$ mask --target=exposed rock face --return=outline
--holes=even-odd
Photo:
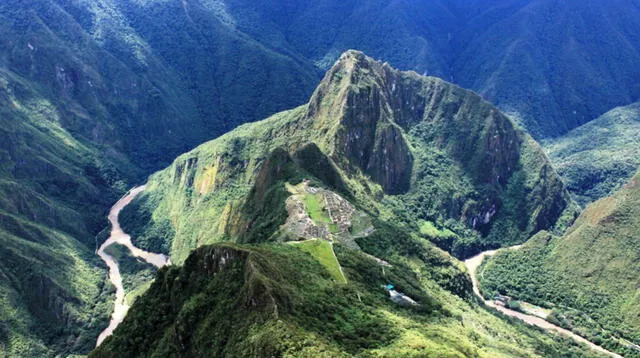
[[[209,276],[214,276],[231,264],[237,262],[243,262],[248,257],[248,252],[224,246],[209,247],[208,250],[200,250],[195,255],[199,261],[195,262],[187,263],[187,265],[199,265],[199,271]]]
[[[386,64],[374,61],[357,51],[349,51],[343,55],[329,72],[311,99],[307,116],[315,121],[315,126],[327,127],[327,117],[337,122],[332,141],[334,143],[332,156],[337,163],[347,161],[369,175],[390,194],[405,193],[410,187],[414,160],[408,138],[409,133],[417,127],[428,127],[430,144],[446,150],[471,171],[477,181],[490,184],[504,185],[514,171],[518,160],[520,143],[519,134],[510,120],[478,95],[433,77],[423,77],[411,72],[396,71]]]
[[[195,225],[200,211],[200,222],[210,220],[204,213],[221,213],[213,220],[226,226],[224,238],[263,241],[270,238],[287,219],[286,194],[281,184],[296,175],[300,181],[312,175],[347,199],[373,213],[385,212],[413,227],[417,220],[444,222],[450,219],[462,221],[466,226],[456,228],[463,236],[479,236],[473,240],[460,240],[441,247],[462,258],[472,255],[485,248],[520,242],[541,229],[553,229],[561,216],[565,222],[570,221],[571,200],[537,143],[492,105],[474,93],[439,79],[396,70],[357,51],[347,51],[329,70],[306,106],[278,114],[262,122],[245,126],[180,157],[169,170],[156,176],[157,180],[201,188],[215,178],[215,192],[198,189],[191,217],[181,219],[176,225]],[[193,228],[190,239],[193,243],[204,237],[221,238],[220,233],[209,229]],[[210,211],[208,195],[228,198],[228,202]],[[191,193],[175,186],[177,197],[191,198]],[[184,203],[168,203],[174,213],[182,212]]]
[[[194,169],[197,167],[198,161],[198,157],[192,157],[183,162],[177,164],[174,171],[173,176],[173,181],[174,185],[179,185],[186,188],[190,187],[194,184],[195,173]]]
[[[402,132],[395,122],[389,104],[388,97],[384,90],[383,83],[369,82],[371,77],[375,80],[378,74],[370,73],[375,63],[358,52],[348,52],[342,56],[338,63],[331,69],[310,101],[308,116],[320,122],[317,116],[338,115],[339,126],[332,141],[335,142],[333,157],[336,162],[347,162],[363,171],[384,188],[385,192],[395,194],[406,192],[410,187],[413,158]],[[330,107],[325,113],[321,107]],[[341,111],[336,113],[337,108]]]

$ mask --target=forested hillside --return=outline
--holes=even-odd
[[[569,191],[571,191],[578,202],[584,205],[611,194],[629,181],[640,165],[640,102],[629,106],[615,108],[599,118],[577,128],[558,138],[544,142],[544,147],[555,167],[566,182]]]
[[[0,253],[0,341],[9,356],[44,356],[87,352],[106,319],[110,289],[104,268],[92,253],[105,235],[107,208],[126,190],[157,170],[172,166],[152,179],[150,192],[129,208],[128,225],[141,245],[185,259],[192,249],[228,234],[226,227],[200,227],[201,215],[238,213],[225,204],[248,193],[254,183],[251,179],[273,148],[286,143],[291,154],[318,159],[315,175],[349,191],[370,211],[415,232],[460,257],[510,242],[519,242],[539,229],[560,229],[574,217],[575,209],[562,184],[527,130],[537,139],[560,135],[616,107],[637,101],[640,94],[639,5],[635,0],[560,2],[549,0],[329,1],[165,0],[5,0],[0,3]],[[334,78],[308,102],[324,73],[349,48],[359,49],[394,67],[418,73],[387,77],[391,67],[372,66],[375,81],[358,83]],[[588,201],[613,188],[629,170],[627,161],[623,170],[590,166],[578,175],[566,174],[572,191]],[[276,115],[267,123],[247,127],[192,152],[199,161],[182,154],[245,123],[253,122],[299,105],[298,109]],[[418,80],[418,74],[434,75],[476,91],[480,97],[437,79]],[[189,220],[168,215],[207,207]],[[167,189],[170,169],[176,172],[174,188]],[[392,77],[401,93],[389,94]],[[437,124],[432,128],[419,123],[425,117]],[[335,95],[326,91],[340,91],[346,82],[351,90]],[[352,145],[366,135],[364,146]],[[284,139],[295,130],[302,135]],[[376,115],[377,123],[362,120]],[[266,148],[248,149],[258,143]],[[317,140],[318,148],[306,145]]]
[[[543,232],[533,237],[522,249],[501,253],[489,261],[480,276],[483,288],[488,295],[498,292],[553,309],[552,319],[560,324],[576,331],[583,336],[609,347],[623,347],[626,357],[640,357],[639,341],[640,309],[638,290],[640,283],[640,241],[638,237],[640,226],[640,175],[636,174],[625,186],[611,196],[601,199],[590,205],[586,209],[564,236],[560,237]]]

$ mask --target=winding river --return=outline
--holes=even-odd
[[[571,338],[577,342],[585,344],[594,350],[616,358],[624,358],[620,355],[609,351],[568,330],[551,323],[539,317],[519,312],[497,304],[493,301],[485,301],[480,292],[476,271],[486,257],[495,255],[498,251],[505,250],[516,250],[522,247],[522,245],[519,245],[499,250],[492,250],[483,252],[469,259],[464,262],[470,274],[472,281],[474,293],[483,300],[484,304],[495,309],[508,316],[517,318],[525,322],[530,325],[536,326],[549,331],[554,331]]]
[[[126,315],[129,308],[125,298],[125,293],[118,264],[116,259],[105,252],[105,249],[112,244],[117,243],[126,246],[134,256],[142,259],[158,268],[170,264],[170,260],[166,255],[153,253],[142,250],[134,246],[129,235],[124,232],[119,224],[118,217],[122,209],[126,206],[139,194],[145,189],[145,186],[140,186],[132,189],[113,206],[109,212],[108,219],[111,224],[111,231],[110,236],[100,247],[97,252],[101,259],[105,262],[109,269],[109,279],[116,289],[116,294],[114,310],[112,314],[109,326],[99,334],[96,346],[99,346],[106,338],[112,334],[115,329],[123,320]]]
[[[127,247],[134,256],[142,259],[158,268],[170,264],[170,259],[165,255],[148,252],[134,246],[129,235],[122,230],[118,220],[119,213],[139,194],[144,190],[146,186],[140,186],[132,189],[111,208],[108,218],[112,226],[110,236],[98,249],[97,253],[109,268],[109,278],[116,289],[116,294],[114,310],[108,327],[102,331],[97,340],[97,347],[108,337],[123,320],[129,308],[125,298],[125,293],[118,264],[115,258],[106,253],[105,249],[113,243],[118,243]],[[622,356],[607,350],[570,331],[553,324],[539,317],[519,312],[497,304],[493,301],[485,301],[480,292],[477,276],[477,270],[485,258],[496,254],[499,250],[491,250],[480,253],[464,262],[470,274],[473,285],[473,292],[483,300],[484,304],[499,311],[508,316],[517,318],[531,325],[550,331],[554,331],[571,338],[580,343],[584,343],[592,349],[616,358],[623,358]],[[518,249],[523,245],[518,245],[500,250],[514,250]]]

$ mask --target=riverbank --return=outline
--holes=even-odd
[[[553,331],[568,337],[580,343],[585,344],[594,350],[616,358],[624,358],[620,355],[609,351],[564,328],[560,327],[541,318],[536,316],[527,314],[513,310],[498,304],[494,301],[490,300],[485,300],[480,291],[479,284],[477,277],[477,270],[485,258],[492,256],[502,250],[515,250],[520,249],[523,245],[517,245],[508,248],[497,250],[491,250],[483,252],[469,259],[464,262],[470,274],[472,281],[474,294],[480,298],[486,306],[490,307],[508,316],[520,319],[526,323],[549,331]]]
[[[142,250],[134,246],[129,235],[124,232],[119,224],[118,217],[123,208],[127,206],[131,201],[145,189],[145,186],[139,186],[132,189],[113,206],[109,212],[108,219],[111,225],[111,230],[109,238],[103,243],[97,251],[97,255],[104,261],[109,270],[109,279],[116,289],[116,295],[114,307],[109,326],[99,334],[96,346],[99,346],[107,337],[111,335],[118,325],[122,322],[128,311],[129,307],[126,301],[122,279],[117,260],[113,257],[105,252],[106,248],[115,243],[123,245],[129,249],[134,256],[142,259],[158,268],[170,264],[170,259],[166,255],[153,253]]]

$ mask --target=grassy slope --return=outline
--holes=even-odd
[[[640,103],[623,107],[619,107],[557,139],[546,141],[544,145],[546,151],[559,173],[567,183],[567,187],[575,196],[579,203],[584,205],[611,194],[627,182],[640,166]]]
[[[543,233],[535,236],[521,250],[502,253],[491,259],[484,269],[481,282],[486,292],[499,291],[541,305],[555,307],[555,319],[562,323],[595,340],[603,341],[612,348],[616,346],[609,334],[639,343],[640,305],[637,288],[640,283],[639,268],[640,247],[636,236],[640,227],[638,210],[640,206],[640,175],[636,175],[631,182],[611,196],[589,205],[576,222],[562,238]],[[640,352],[622,349],[626,356],[640,356]]]
[[[530,357],[566,354],[593,355],[588,351],[574,346],[571,342],[548,336],[516,322],[512,325],[442,289],[434,282],[424,261],[404,262],[393,261],[394,266],[383,271],[369,258],[356,251],[337,247],[337,255],[349,280],[349,286],[335,282],[328,271],[310,256],[290,245],[276,244],[253,246],[219,245],[200,247],[185,261],[185,265],[161,270],[158,278],[146,294],[137,301],[121,326],[89,357],[95,357],[184,354],[198,356],[303,356],[326,357],[349,356],[422,356],[426,353],[444,357]],[[383,285],[389,282],[421,303],[418,307],[403,308],[391,302]],[[421,254],[427,261],[428,251]]]
[[[334,280],[347,284],[347,281],[342,271],[340,264],[335,255],[332,245],[328,241],[317,239],[296,243],[298,242],[291,243],[297,248],[308,253],[312,256],[329,271]]]

